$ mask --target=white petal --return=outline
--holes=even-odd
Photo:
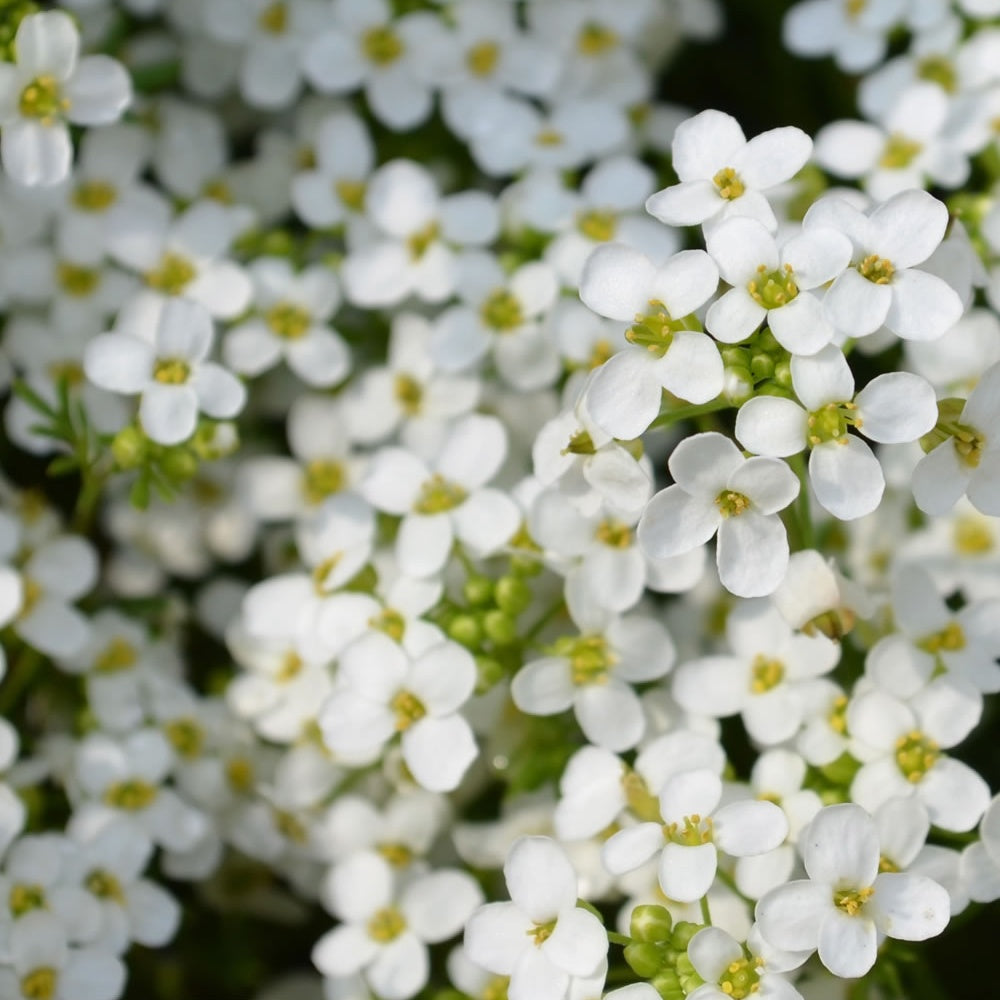
[[[523,712],[536,715],[551,715],[567,710],[573,703],[576,692],[571,677],[568,661],[563,657],[549,657],[528,662],[518,672],[511,683],[511,695],[516,706]]]
[[[779,846],[787,837],[789,828],[787,818],[780,807],[771,802],[750,800],[731,803],[719,809],[714,817],[714,839],[720,850],[737,857],[743,857],[762,854]]]
[[[931,430],[937,421],[936,395],[931,385],[919,376],[904,372],[891,372],[874,378],[856,397],[858,415],[862,421],[860,428],[866,437],[881,443],[901,443],[914,441]]]
[[[893,290],[887,285],[880,285],[869,281],[853,268],[849,268],[838,277],[825,296],[823,303],[828,319],[836,329],[846,337],[860,337],[874,332],[885,322],[893,301]]]
[[[150,438],[160,444],[171,445],[187,440],[194,432],[197,423],[198,399],[193,388],[188,385],[169,385],[153,382],[145,387],[140,405],[139,416],[144,430]]]
[[[872,884],[878,871],[880,848],[877,829],[873,820],[860,806],[848,803],[826,807],[819,812],[800,839],[800,849],[806,869],[810,877],[818,882],[837,887],[845,885],[855,888],[864,888]]]
[[[659,413],[662,393],[655,367],[647,353],[637,348],[629,348],[612,356],[595,374],[587,392],[587,407],[592,420],[605,432],[622,440],[631,440],[643,433]]]
[[[789,549],[784,525],[776,515],[762,515],[753,510],[747,510],[736,517],[724,518],[719,528],[717,547],[717,562],[720,580],[730,592],[742,597],[764,596],[774,592],[784,578],[788,563]]]
[[[840,520],[852,520],[870,513],[879,507],[885,484],[880,463],[866,444],[852,435],[848,435],[838,443],[821,444],[813,449],[809,462],[810,480],[817,499],[824,508]]]
[[[123,334],[110,333],[99,335],[88,343],[84,359],[86,375],[95,385],[113,392],[132,394],[141,392],[149,382],[152,376],[154,357],[153,351],[149,344],[137,338]]]
[[[694,902],[702,898],[712,886],[717,870],[717,852],[714,844],[708,843],[695,846],[685,846],[671,842],[666,844],[661,856],[658,875],[660,887],[668,898],[681,902]]]
[[[744,403],[737,414],[735,433],[741,445],[749,451],[758,455],[784,457],[800,453],[806,446],[806,423],[807,415],[800,405],[789,399],[771,396],[757,396]]]
[[[532,927],[533,920],[514,903],[501,902],[486,904],[474,913],[469,920],[465,932],[465,947],[471,959],[489,971],[502,975],[509,975],[513,972],[519,958],[530,942],[528,935]]]
[[[793,387],[806,410],[814,411],[831,402],[851,401],[854,395],[854,379],[842,351],[836,345],[830,345],[809,357],[793,357],[791,364]]]
[[[589,976],[595,973],[608,951],[608,939],[605,929],[596,916],[583,908],[573,907],[560,913],[555,928],[549,938],[542,944],[542,951],[555,966],[575,976]]]
[[[874,924],[864,916],[851,916],[835,908],[823,923],[820,929],[818,948],[820,960],[827,969],[842,978],[857,978],[866,974],[873,966],[876,958],[877,936]]]
[[[916,269],[909,269],[896,274],[891,283],[891,304],[885,319],[885,325],[900,337],[920,341],[937,339],[958,322],[964,311],[963,303],[957,292],[945,281],[935,275]]]
[[[82,60],[72,78],[65,86],[65,95],[71,104],[66,116],[75,124],[87,126],[97,126],[110,124],[118,119],[131,102],[132,96],[131,78],[126,70],[117,60],[101,55],[91,55]]]
[[[706,315],[706,327],[713,336],[724,343],[731,344],[745,340],[762,324],[767,315],[767,310],[752,298],[746,287],[739,286],[729,290],[711,305]]]
[[[579,692],[575,701],[575,714],[584,734],[591,743],[612,751],[621,752],[634,747],[642,737],[645,727],[645,719],[640,702],[634,691],[628,685],[613,683],[592,685]]]
[[[473,912],[483,901],[483,894],[475,880],[466,873],[455,870],[442,870],[428,874],[406,889],[401,897],[400,906],[408,922],[425,942],[434,943],[446,940],[456,935],[463,927]]]
[[[718,283],[718,271],[712,258],[703,250],[690,250],[677,253],[655,272],[649,290],[650,297],[663,303],[672,317],[679,320],[702,306],[716,290]]]
[[[385,1000],[408,1000],[419,992],[427,983],[429,976],[429,958],[426,946],[411,932],[407,931],[387,945],[378,950],[373,960],[364,971],[373,992]]]
[[[605,844],[601,851],[602,862],[607,870],[614,875],[621,875],[640,867],[652,858],[663,845],[664,840],[662,827],[658,823],[648,822],[616,832]]]
[[[658,362],[653,364],[652,368],[664,388],[688,402],[699,404],[712,400],[722,392],[725,384],[724,366],[716,344],[705,334],[689,331],[679,331],[674,336],[672,343],[665,356]]]
[[[652,559],[661,559],[687,552],[705,543],[714,535],[722,520],[721,514],[714,503],[694,499],[676,484],[659,492],[651,499],[638,523],[637,534],[639,544]]]
[[[874,880],[874,893],[866,908],[879,930],[889,937],[902,940],[919,941],[935,936],[943,931],[948,922],[950,914],[950,901],[947,891],[930,878],[910,873],[882,873]]]
[[[795,880],[769,892],[757,903],[755,915],[765,939],[775,947],[790,951],[805,951],[814,949],[818,943],[821,926],[834,907],[830,886],[807,880]]]
[[[612,243],[599,246],[587,260],[580,285],[580,298],[587,306],[600,315],[622,321],[632,321],[636,315],[648,311],[651,286],[655,270],[653,264],[639,251],[621,244]]]
[[[538,836],[526,836],[517,840],[510,850],[504,865],[504,872],[509,893],[513,902],[536,923],[544,923],[557,917],[560,912],[574,906],[578,895],[577,876],[563,848],[550,838]]]

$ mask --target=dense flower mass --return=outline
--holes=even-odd
[[[897,1000],[962,995],[950,950],[929,959],[925,938],[974,941],[976,908],[1000,900],[1000,777],[992,747],[1000,668],[1000,1],[798,0],[753,5],[753,62],[822,60],[841,104],[747,75],[727,108],[674,104],[669,72],[688,46],[718,44],[736,0],[65,0],[62,6],[9,0],[0,12],[0,997],[27,1000],[686,1000]]]

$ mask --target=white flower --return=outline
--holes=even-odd
[[[762,596],[772,592],[780,583],[788,563],[788,546],[785,528],[776,514],[794,500],[799,490],[798,480],[785,463],[774,459],[744,458],[732,441],[715,431],[687,437],[674,450],[668,464],[676,484],[654,495],[638,523],[639,542],[653,559],[678,555],[708,542],[718,531],[717,560],[721,583],[731,592],[744,597]]]
[[[398,886],[389,863],[373,852],[360,852],[333,869],[321,890],[326,905],[343,923],[326,934],[313,946],[312,961],[324,975],[338,979],[361,973],[372,990],[386,1000],[405,1000],[416,995],[428,982],[430,966],[427,944],[435,944],[457,935],[482,900],[482,893],[472,876],[459,870],[444,869],[423,874]]]
[[[872,440],[883,443],[912,442],[933,429],[937,417],[936,397],[931,385],[918,376],[904,372],[890,372],[877,377],[855,396],[854,378],[841,350],[830,344],[810,357],[793,356],[791,363],[792,384],[802,405],[778,396],[759,396],[745,402],[737,415],[736,435],[741,444],[755,454],[786,457],[810,447],[809,479],[820,505],[842,520],[855,519],[876,510],[886,486],[881,466],[869,446],[847,431],[851,426]]]
[[[511,976],[507,994],[511,1000],[564,1000],[572,978],[595,975],[607,956],[608,940],[603,926],[593,914],[577,906],[578,891],[577,876],[562,847],[546,837],[521,837],[511,848],[503,868],[511,901],[486,904],[471,916],[465,931],[465,948],[473,962],[497,974]]]
[[[80,38],[72,18],[60,9],[23,17],[14,40],[17,62],[0,64],[0,157],[9,176],[24,185],[55,185],[71,173],[72,145],[66,121],[85,126],[105,125],[116,121],[131,101],[131,82],[125,69],[115,60],[101,54],[79,59]]]
[[[780,974],[801,964],[803,956],[793,953],[781,953],[770,947],[763,939],[757,927],[752,928],[747,943],[743,945],[720,927],[709,926],[701,929],[692,937],[688,945],[687,955],[696,972],[706,982],[687,995],[695,1000],[725,1000],[738,996],[757,995],[768,1000],[801,1000],[801,994]]]
[[[215,419],[227,419],[236,415],[245,403],[246,391],[238,379],[222,366],[207,360],[215,336],[211,318],[199,304],[181,299],[171,299],[166,302],[154,330],[147,332],[147,340],[120,331],[103,334],[92,340],[85,354],[84,365],[88,378],[101,388],[128,395],[141,394],[139,417],[146,435],[160,444],[171,445],[187,440],[195,431],[199,411]]]
[[[721,277],[733,287],[710,306],[706,315],[706,329],[723,343],[737,343],[746,339],[765,322],[777,341],[792,354],[812,355],[832,340],[835,332],[823,314],[822,299],[812,291],[830,282],[843,271],[851,257],[851,242],[839,232],[817,226],[805,230],[780,247],[764,225],[755,219],[732,218],[714,227],[707,237],[707,249],[719,267]]]
[[[844,804],[823,808],[804,833],[800,845],[809,880],[794,881],[770,891],[756,906],[756,917],[763,936],[771,945],[791,951],[818,950],[821,963],[838,977],[853,978],[865,975],[875,963],[878,934],[904,940],[922,940],[939,934],[948,922],[950,909],[947,891],[931,879],[909,873],[879,873],[880,845],[875,821],[858,805]]]
[[[915,266],[926,261],[940,244],[949,221],[945,205],[923,190],[910,190],[899,193],[866,214],[838,196],[825,197],[808,209],[803,224],[806,229],[817,226],[839,229],[854,245],[849,268],[837,277],[823,300],[828,321],[845,337],[863,337],[884,326],[903,339],[934,340],[957,322],[965,309],[959,296],[944,280]]]
[[[707,110],[678,125],[673,139],[673,164],[680,183],[650,196],[646,203],[647,210],[665,224],[679,226],[716,222],[735,215],[751,216],[773,231],[778,222],[764,192],[788,180],[804,166],[812,151],[812,140],[798,128],[784,127],[762,133],[748,142],[736,119],[720,111]]]
[[[718,271],[712,259],[702,250],[682,251],[658,268],[640,251],[614,243],[599,247],[586,262],[580,288],[580,297],[589,308],[611,319],[635,322],[625,337],[635,346],[618,353],[605,363],[594,376],[587,393],[587,404],[591,418],[608,433],[625,441],[638,437],[659,414],[663,388],[692,403],[703,403],[716,397],[724,387],[724,369],[718,348],[692,314],[706,302],[718,286]]]
[[[892,28],[902,20],[906,9],[906,0],[870,0],[859,5],[851,0],[804,0],[789,10],[783,22],[783,41],[794,53],[809,57],[832,55],[841,70],[851,73],[857,73],[878,64],[884,56],[887,45],[887,37]]]
[[[659,792],[660,822],[644,822],[615,833],[602,848],[602,862],[611,873],[620,874],[636,869],[660,852],[658,875],[660,887],[668,898],[681,902],[695,902],[706,895],[715,880],[718,866],[718,851],[737,857],[761,854],[777,847],[788,836],[788,822],[780,807],[769,801],[739,800],[722,805],[723,787],[721,778],[712,770],[698,769],[675,774],[666,780]]]

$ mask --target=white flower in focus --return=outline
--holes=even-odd
[[[650,196],[646,202],[647,211],[662,222],[675,226],[715,223],[733,216],[751,216],[773,231],[777,228],[777,220],[764,192],[788,180],[806,164],[812,149],[812,140],[796,127],[777,128],[760,134],[748,142],[736,119],[725,113],[709,109],[677,126],[673,142],[673,164],[680,182]]]
[[[577,875],[563,848],[547,837],[530,836],[517,839],[507,855],[504,872],[511,901],[485,904],[467,922],[464,942],[469,957],[477,964],[494,973],[511,977],[507,992],[510,1000],[564,1000],[572,978],[593,976],[606,960],[608,941],[604,927],[593,914],[577,905],[578,891]]]
[[[635,323],[624,336],[635,346],[615,354],[595,373],[587,394],[587,406],[591,417],[605,432],[623,440],[632,440],[645,431],[659,413],[663,388],[692,403],[704,403],[716,397],[724,387],[724,368],[718,348],[693,315],[718,288],[718,271],[712,259],[702,250],[681,251],[659,268],[639,251],[614,242],[597,248],[586,263],[580,287],[580,297],[591,310],[610,319]]]
[[[246,399],[246,390],[235,376],[219,364],[207,360],[214,338],[212,319],[200,305],[181,299],[171,299],[166,302],[154,330],[144,339],[122,332],[102,333],[89,344],[84,359],[84,368],[89,379],[100,388],[127,395],[140,394],[139,418],[148,437],[159,444],[172,445],[187,440],[195,432],[199,412],[215,419],[231,419],[242,409]]]
[[[132,99],[131,80],[122,65],[108,56],[96,55],[79,59],[80,38],[72,18],[60,9],[29,15],[20,22],[14,42],[18,62],[0,64],[0,158],[7,173],[20,184],[54,186],[70,174],[73,152],[68,123],[86,126],[108,125],[118,119]]]
[[[676,483],[653,496],[637,525],[639,543],[653,559],[679,555],[707,542],[718,532],[717,558],[720,580],[729,591],[742,597],[764,596],[775,590],[785,574],[789,551],[785,528],[777,514],[797,497],[800,483],[785,463],[775,459],[745,458],[732,441],[717,432],[693,435],[676,446],[667,465]]]
[[[752,928],[746,943],[741,945],[734,937],[719,927],[707,926],[698,931],[691,939],[688,945],[687,957],[697,974],[706,982],[687,995],[694,1000],[730,1000],[737,997],[758,996],[764,1000],[801,1000],[801,994],[780,974],[799,966],[805,958],[801,954],[778,952],[763,939],[757,927]]]
[[[924,940],[940,933],[948,923],[950,912],[948,893],[928,877],[907,873],[879,872],[880,846],[875,821],[859,806],[850,803],[825,807],[810,824],[799,843],[809,880],[792,881],[767,893],[756,905],[756,918],[764,938],[775,947],[792,951],[818,950],[821,963],[836,976],[853,979],[865,975],[875,963],[878,934],[902,940]]]

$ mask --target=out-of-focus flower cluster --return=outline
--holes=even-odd
[[[1000,43],[991,0],[804,0],[787,11],[784,44],[858,74],[861,120],[828,122],[815,137],[785,125],[749,137],[729,113],[661,103],[656,79],[679,47],[722,31],[725,5],[701,0],[68,0],[57,10],[18,0],[0,5],[0,376],[4,390],[0,549],[0,996],[33,1000],[115,1000],[126,992],[129,945],[167,946],[184,918],[178,895],[292,923],[324,912],[325,933],[299,940],[305,979],[253,984],[263,998],[537,1000],[789,1000],[839,996],[855,979],[887,999],[924,974],[918,942],[942,933],[951,917],[1000,897],[1000,798],[961,752],[1000,689]]]

